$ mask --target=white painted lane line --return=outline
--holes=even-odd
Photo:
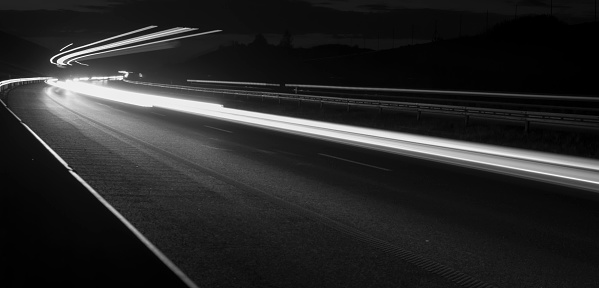
[[[166,115],[151,111],[150,112],[150,113],[161,116],[161,117],[165,117]]]
[[[228,131],[228,130],[218,128],[206,125],[203,126],[205,127],[221,131],[229,133],[233,133],[232,131]]]
[[[319,155],[339,160],[356,164],[368,167],[385,171],[389,172],[392,171],[392,170],[376,166],[367,164],[360,162],[350,160],[343,158],[338,157],[326,154],[320,153],[317,154]]]
[[[290,155],[296,157],[303,157],[303,156],[298,154],[286,151],[280,150],[276,150],[276,149],[272,151],[283,154]]]

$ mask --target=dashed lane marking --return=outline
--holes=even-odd
[[[216,130],[222,131],[228,133],[234,133],[231,131],[227,130],[214,127],[206,125],[203,126],[205,127]]]
[[[389,172],[392,171],[392,170],[376,166],[360,162],[347,159],[330,155],[321,153],[318,153],[318,155],[335,159],[343,161],[360,165],[368,167],[385,171]]]
[[[165,117],[166,115],[151,111],[150,112],[150,113],[161,116],[161,117]]]

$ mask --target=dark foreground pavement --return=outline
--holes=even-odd
[[[468,287],[468,281],[452,281],[446,275],[456,272],[501,287],[595,287],[599,284],[598,203],[581,197],[576,191],[518,179],[292,136],[167,111],[137,109],[77,96],[46,91],[42,84],[19,88],[11,97],[10,106],[85,179],[200,286],[221,287]],[[389,171],[349,163],[338,158],[369,164]],[[34,220],[37,229],[43,229],[43,221]]]

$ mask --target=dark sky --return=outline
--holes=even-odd
[[[256,33],[263,33],[271,43],[276,44],[287,28],[294,36],[294,45],[306,47],[326,43],[358,45],[373,49],[391,48],[392,42],[396,45],[409,42],[414,28],[414,36],[418,42],[430,41],[436,28],[442,39],[478,33],[485,29],[487,22],[487,11],[490,25],[513,18],[515,14],[550,14],[550,0],[437,0],[238,0],[9,0],[0,1],[0,30],[32,40],[53,50],[57,50],[72,42],[79,45],[150,25],[156,25],[165,29],[177,26],[194,27],[204,30],[223,29],[223,33],[182,41],[179,56],[197,54],[217,47],[221,44],[232,41],[249,42]],[[579,23],[593,21],[595,0],[553,0],[553,14],[566,23]]]

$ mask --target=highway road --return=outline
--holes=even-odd
[[[486,287],[599,287],[599,202],[595,196],[569,188],[318,140],[156,108],[135,107],[76,94],[43,84],[18,87],[8,96],[7,105],[93,187],[196,283],[201,287]]]

